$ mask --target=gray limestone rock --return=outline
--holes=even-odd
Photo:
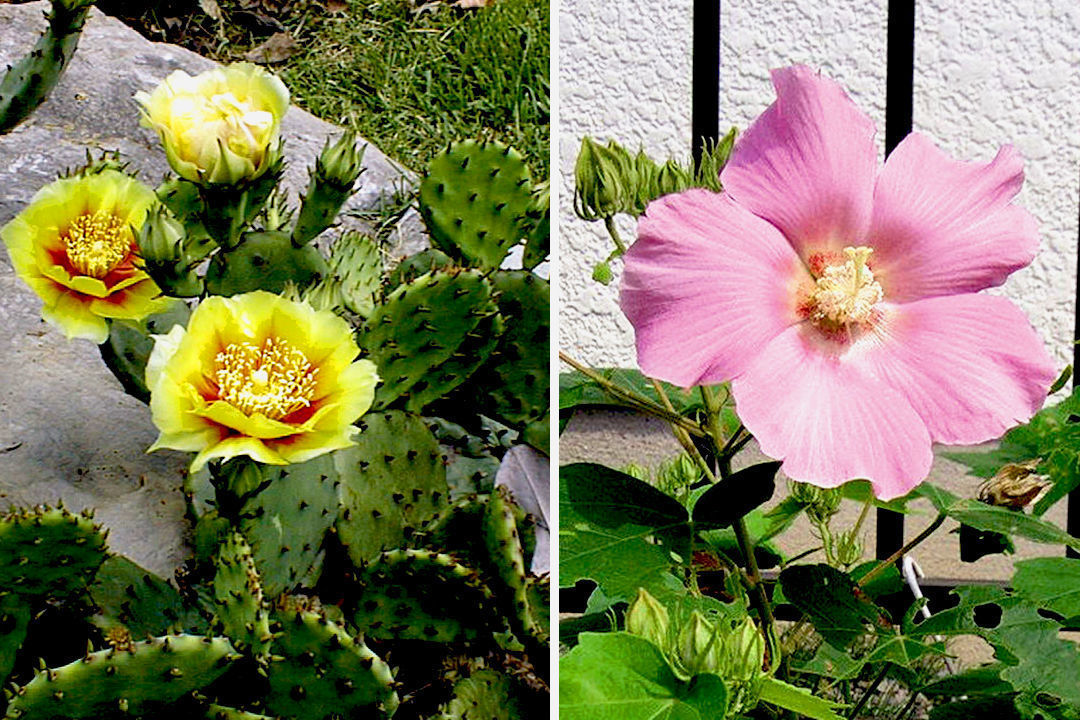
[[[184,555],[184,503],[179,488],[187,456],[170,451],[144,454],[156,436],[147,408],[126,394],[101,361],[96,347],[88,341],[70,341],[40,320],[40,301],[13,273],[6,252],[0,251],[0,506],[63,502],[70,508],[96,507],[98,519],[111,529],[111,547],[149,569],[169,577]],[[150,89],[173,70],[183,69],[193,74],[215,66],[213,62],[181,48],[148,41],[123,24],[93,10],[73,61],[52,96],[22,125],[8,135],[0,135],[0,227],[24,207],[38,188],[54,179],[60,170],[83,163],[86,149],[119,150],[148,183],[156,184],[168,168],[154,132],[140,127],[133,93]],[[293,106],[282,124],[289,167],[285,182],[294,193],[307,186],[307,169],[335,127]],[[45,1],[20,5],[0,4],[0,69],[30,49],[44,25]],[[367,148],[361,189],[349,203],[350,209],[370,209],[404,177],[376,147]]]

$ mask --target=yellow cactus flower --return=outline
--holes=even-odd
[[[138,250],[134,233],[143,225],[148,209],[158,201],[153,191],[124,172],[108,169],[96,173],[60,179],[40,189],[29,205],[0,231],[17,275],[43,300],[42,317],[72,338],[85,338],[100,344],[108,338],[107,318],[139,320],[167,308],[171,302],[136,262]]]
[[[134,96],[142,109],[142,126],[153,128],[159,134],[171,167],[182,177],[193,182],[220,184],[233,184],[261,176],[276,160],[280,153],[280,123],[289,105],[289,92],[282,81],[261,67],[248,63],[237,63],[191,76],[183,71],[175,71],[150,93],[139,92]]]
[[[231,297],[208,297],[194,311],[186,329],[175,325],[168,335],[155,336],[155,346],[147,364],[146,381],[151,391],[151,415],[161,434],[149,451],[166,448],[198,453],[190,468],[195,472],[211,459],[246,455],[263,464],[300,463],[328,452],[352,445],[358,429],[351,424],[370,408],[378,378],[373,362],[356,359],[359,352],[348,323],[334,313],[259,290]]]

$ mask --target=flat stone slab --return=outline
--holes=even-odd
[[[146,406],[126,395],[100,359],[96,345],[84,340],[69,341],[40,319],[40,301],[14,274],[6,253],[0,250],[0,506],[64,502],[70,509],[97,508],[97,519],[110,529],[111,549],[168,578],[185,556],[184,500],[179,489],[187,456],[169,451],[144,454],[157,435]],[[176,68],[194,74],[216,66],[214,62],[179,47],[149,42],[133,30],[94,9],[73,60],[52,96],[25,122],[8,135],[0,135],[0,227],[22,209],[40,187],[55,179],[59,171],[84,163],[86,150],[118,150],[147,183],[156,185],[168,168],[154,132],[140,127],[134,92],[151,89]],[[285,154],[289,162],[285,183],[294,194],[307,186],[307,169],[335,127],[293,106],[284,119]],[[20,5],[0,4],[0,69],[26,53],[44,28],[46,1]],[[370,209],[404,180],[402,173],[377,149],[368,145],[361,190],[349,201],[348,209]]]

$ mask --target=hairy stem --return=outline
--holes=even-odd
[[[942,525],[946,517],[944,514],[939,514],[935,520],[925,529],[921,533],[876,566],[868,573],[859,580],[858,585],[862,588],[887,569],[903,556],[909,552],[927,538]]]
[[[617,252],[612,254],[615,258],[624,254],[627,249],[619,234],[614,221],[614,216],[605,216],[604,219],[605,228],[614,242],[617,248]]]

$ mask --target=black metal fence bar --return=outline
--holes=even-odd
[[[715,143],[719,138],[719,77],[720,55],[720,0],[694,0],[693,15],[692,98],[691,122],[693,159],[696,166],[700,161],[703,147],[708,143]]]
[[[886,129],[885,134],[886,154],[890,153],[912,129],[915,15],[915,0],[889,0],[888,8],[886,100]],[[879,508],[877,515],[876,555],[878,559],[885,559],[904,545],[904,519],[902,514]]]

